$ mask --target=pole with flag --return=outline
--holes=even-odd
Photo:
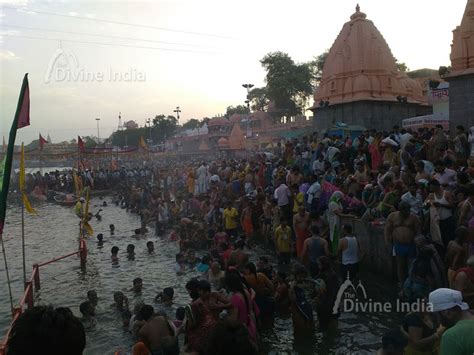
[[[41,133],[39,133],[39,140],[40,158],[40,173],[42,176],[43,170],[43,152],[44,144],[47,144],[48,142],[47,140],[42,137]]]
[[[14,152],[14,148],[17,130],[26,126],[30,125],[30,117],[29,112],[30,106],[29,93],[28,74],[25,74],[22,85],[18,102],[14,119],[10,130],[7,151],[0,165],[0,239],[5,266],[12,316],[14,311],[12,294],[7,259],[5,251],[3,236],[3,230],[5,222],[7,199],[9,188],[11,171]]]
[[[29,214],[36,214],[36,212],[31,206],[27,197],[26,191],[25,170],[25,160],[24,149],[24,145],[22,142],[21,149],[20,167],[19,182],[19,187],[22,197],[21,209],[22,235],[22,253],[23,269],[23,273],[24,287],[26,287],[26,265],[25,246],[24,213],[25,208]]]
[[[83,165],[82,161],[82,157],[81,154],[84,150],[85,149],[85,145],[84,142],[80,136],[78,136],[78,171],[80,171],[80,165]],[[83,168],[84,170],[84,165]]]

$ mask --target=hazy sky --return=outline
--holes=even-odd
[[[97,135],[96,117],[100,117],[100,136],[109,136],[117,126],[119,110],[123,120],[135,120],[142,126],[146,119],[157,114],[172,114],[176,106],[182,107],[181,122],[225,112],[226,106],[242,104],[246,94],[241,84],[252,83],[259,87],[264,84],[264,73],[259,61],[266,53],[277,50],[287,52],[295,61],[308,61],[331,47],[343,25],[354,11],[357,1],[343,0],[174,0],[149,2],[127,1],[36,1],[0,2],[0,110],[1,120],[0,135],[7,136],[13,118],[23,74],[29,72],[31,104],[31,126],[21,130],[16,140],[28,142],[38,137],[39,131],[45,136],[49,133],[54,142],[72,138],[78,135]],[[360,7],[381,31],[396,58],[406,63],[410,69],[433,68],[450,64],[449,57],[453,29],[460,23],[467,0],[359,0]],[[83,17],[139,25],[143,27],[78,19]],[[126,37],[131,39],[111,38],[107,36]],[[43,12],[70,16],[53,16]],[[70,40],[89,43],[67,42]],[[136,48],[152,47],[161,49]]]

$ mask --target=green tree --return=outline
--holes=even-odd
[[[183,128],[186,129],[195,129],[201,126],[201,122],[199,120],[192,118],[191,119],[187,121],[187,122],[183,124]]]
[[[246,114],[250,113],[249,109],[247,106],[243,105],[239,105],[235,106],[228,106],[226,110],[226,115],[224,116],[228,119],[234,114]]]
[[[409,71],[409,69],[406,63],[404,62],[399,62],[398,59],[395,59],[396,65],[398,71],[401,72],[405,73]]]
[[[178,121],[176,117],[169,115],[170,116],[161,115],[157,115],[153,120],[152,137],[153,141],[161,142],[174,135],[178,127]]]
[[[267,109],[269,102],[267,90],[266,86],[261,88],[253,88],[249,93],[247,99],[251,101],[250,102],[252,110],[263,111]]]
[[[440,77],[443,78],[449,75],[452,69],[452,67],[450,66],[440,66],[438,72]]]
[[[327,57],[329,53],[329,50],[327,50],[315,58],[313,58],[315,59],[307,64],[309,64],[312,76],[312,84],[315,88],[319,84],[322,79],[322,75],[324,67]]]
[[[268,54],[261,60],[261,64],[267,72],[266,77],[268,99],[274,102],[276,109],[275,115],[278,117],[286,117],[287,119],[300,113],[304,110],[308,97],[313,94],[312,76],[311,67],[309,63],[296,64],[287,53],[279,52],[274,52]]]

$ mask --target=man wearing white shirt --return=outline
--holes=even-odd
[[[277,189],[275,189],[274,193],[274,197],[277,201],[277,203],[282,212],[282,214],[287,221],[292,217],[290,202],[291,191],[290,190],[286,184],[282,181]]]
[[[316,209],[320,198],[321,192],[321,186],[317,178],[316,177],[313,183],[308,190],[307,193],[308,198],[307,199],[307,203],[309,207],[309,212],[314,212]]]

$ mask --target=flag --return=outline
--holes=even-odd
[[[25,164],[24,149],[24,145],[22,142],[21,149],[20,167],[19,184],[19,188],[22,195],[22,198],[23,204],[28,213],[32,214],[36,214],[36,212],[31,206],[26,193],[25,171]]]
[[[85,148],[85,146],[84,142],[80,136],[78,136],[78,147],[81,153],[82,152],[83,152]]]
[[[83,228],[87,235],[92,236],[94,232],[88,221],[89,219],[89,205],[90,199],[89,188],[87,188],[86,195],[86,202],[85,200],[86,205],[84,209],[83,218]]]
[[[140,148],[145,149],[143,150],[148,150],[148,147],[146,143],[145,142],[144,138],[141,136],[140,135],[139,144]]]
[[[10,181],[11,170],[14,151],[14,146],[16,137],[17,129],[28,126],[30,121],[29,112],[30,105],[29,98],[28,74],[25,74],[22,85],[16,111],[10,131],[8,143],[7,151],[0,166],[0,239],[2,235],[5,220],[7,199]]]
[[[41,134],[39,134],[39,143],[40,151],[43,151],[44,145],[44,144],[48,144],[49,142],[45,139],[43,138]]]

